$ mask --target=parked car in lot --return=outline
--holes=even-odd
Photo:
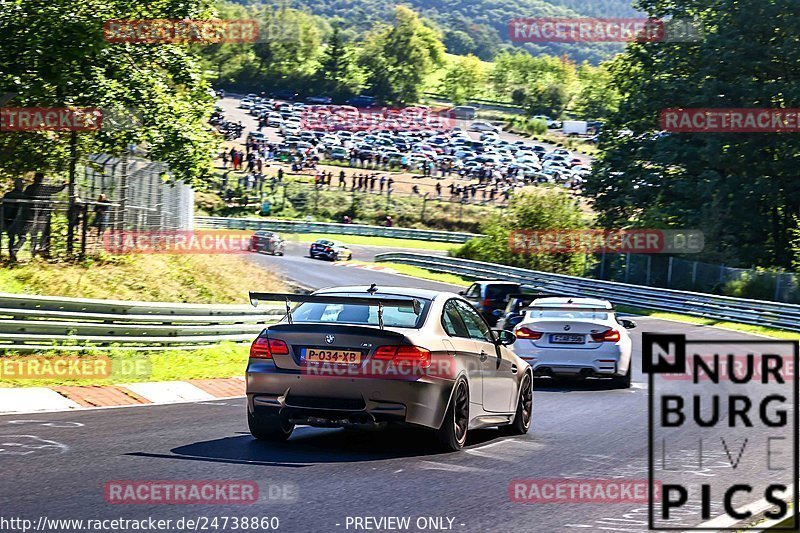
[[[311,244],[309,254],[310,258],[320,258],[332,261],[343,260],[352,260],[352,251],[347,247],[342,244],[332,241],[324,239],[321,239]]]
[[[636,328],[635,322],[625,319],[618,319],[611,303],[604,300],[585,298],[551,297],[537,299],[526,309],[524,319],[515,327],[515,334],[518,339],[514,349],[517,354],[531,364],[535,375],[566,378],[602,377],[611,379],[617,388],[631,388],[631,339],[626,330]]]
[[[501,131],[499,127],[493,125],[487,122],[481,121],[474,121],[469,127],[469,131],[480,132],[493,132],[498,133]]]
[[[320,95],[321,96],[310,96],[306,98],[306,102],[310,104],[328,105],[332,103],[332,98],[328,96],[324,96]]]
[[[509,295],[522,292],[520,284],[511,282],[491,280],[479,281],[474,283],[465,291],[460,292],[461,295],[477,308],[484,318],[492,325],[496,324],[497,318],[494,314],[495,310],[505,309]]]
[[[529,431],[532,415],[532,373],[529,365],[507,348],[516,340],[511,332],[492,329],[466,300],[453,293],[396,287],[380,288],[372,287],[345,287],[322,290],[310,295],[250,293],[251,302],[299,302],[280,322],[265,329],[252,344],[247,369],[247,414],[250,433],[259,440],[282,441],[289,438],[297,424],[325,427],[383,427],[392,425],[427,428],[442,449],[452,452],[463,448],[469,430],[497,426],[506,435],[522,435]]]
[[[284,256],[285,241],[276,233],[268,231],[258,231],[251,237],[250,246],[250,251],[262,253],[268,253],[273,255]]]

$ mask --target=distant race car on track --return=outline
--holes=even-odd
[[[585,298],[551,297],[536,299],[525,311],[525,315],[515,328],[517,340],[513,349],[519,356],[531,364],[536,375],[579,378],[592,377],[610,377],[618,388],[631,388],[631,340],[626,330],[636,328],[636,323],[626,319],[618,320],[610,302],[602,300]]]
[[[327,427],[372,427],[398,423],[431,429],[444,449],[454,451],[463,448],[469,429],[499,426],[504,433],[515,436],[529,431],[532,412],[532,368],[508,348],[516,339],[510,331],[492,330],[478,312],[461,296],[449,293],[394,287],[379,289],[372,287],[344,287],[319,291],[311,295],[251,294],[251,301],[285,302],[288,316],[264,330],[252,344],[247,372],[248,423],[253,436],[265,440],[286,440],[297,424]]]
[[[323,258],[331,261],[344,260],[348,260],[352,259],[352,251],[347,247],[339,243],[325,239],[318,240],[310,246],[309,256],[312,258]]]

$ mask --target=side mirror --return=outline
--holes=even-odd
[[[463,291],[459,291],[458,294],[461,296],[465,296],[466,292],[462,290]]]
[[[632,320],[626,319],[622,319],[618,321],[620,322],[620,324],[626,329],[634,329],[637,327],[637,323]]]
[[[492,330],[494,334],[496,339],[496,343],[501,346],[508,346],[513,345],[516,341],[516,336],[512,331],[495,329]]]
[[[492,311],[492,315],[497,318],[502,318],[504,315],[504,311],[500,309],[495,309],[497,310]]]

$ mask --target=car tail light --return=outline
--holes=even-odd
[[[269,339],[265,337],[259,337],[251,344],[250,355],[251,358],[257,358],[272,359],[273,355],[288,355],[289,353],[287,344],[284,341],[275,339]]]
[[[620,332],[617,330],[612,328],[600,333],[595,333],[591,334],[592,342],[617,342],[621,339]]]
[[[489,307],[491,305],[492,301],[491,299],[487,298],[486,298],[481,301],[481,306],[485,307]]]
[[[396,363],[419,363],[422,368],[428,368],[431,364],[431,351],[417,346],[398,345],[396,346],[382,346],[376,349],[373,355],[373,359],[384,360],[390,360]]]
[[[542,338],[544,332],[535,331],[530,329],[526,327],[522,327],[517,329],[515,333],[517,338],[519,339],[538,340]]]
[[[326,247],[325,250],[326,252],[330,252],[333,250],[329,247]]]

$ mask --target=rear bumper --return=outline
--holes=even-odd
[[[423,377],[411,380],[310,375],[296,371],[279,370],[271,363],[259,363],[259,369],[249,368],[246,376],[248,408],[251,412],[259,411],[285,415],[300,423],[315,425],[339,425],[381,422],[402,422],[432,428],[440,427],[450,399],[454,381],[446,379]]]
[[[629,359],[623,356],[623,350],[617,345],[606,346],[596,349],[575,349],[571,350],[566,348],[553,349],[531,348],[515,345],[516,354],[530,364],[535,375],[543,376],[610,377],[624,375],[629,365]]]

